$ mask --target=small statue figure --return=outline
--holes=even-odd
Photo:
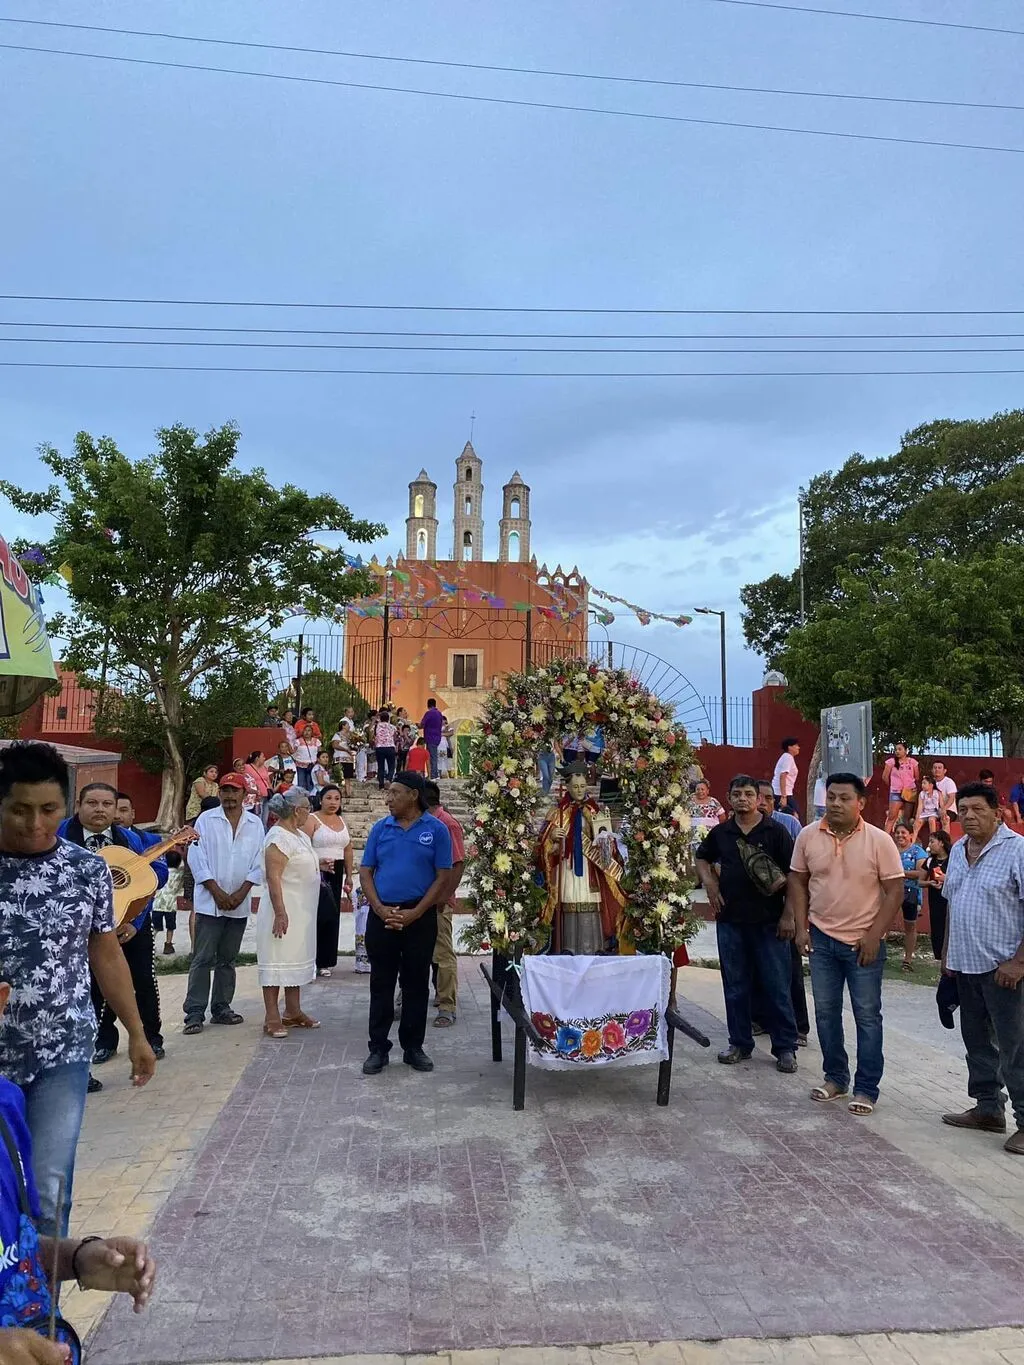
[[[619,885],[623,870],[609,816],[587,794],[586,766],[579,764],[567,769],[567,781],[561,799],[547,814],[538,839],[537,863],[544,875],[547,891],[545,918],[552,928],[552,948],[555,953],[568,952],[579,955],[594,955],[618,951],[626,899]]]

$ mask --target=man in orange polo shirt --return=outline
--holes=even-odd
[[[884,937],[901,909],[904,868],[893,840],[882,830],[863,821],[867,787],[857,774],[835,773],[826,780],[826,818],[803,829],[797,839],[791,863],[790,894],[796,921],[796,942],[801,951],[810,953],[811,979],[818,1036],[823,1055],[824,1083],[811,1091],[811,1099],[826,1103],[849,1094],[850,1070],[843,1028],[843,987],[849,990],[857,1037],[857,1065],[849,1112],[861,1116],[870,1114],[877,1102],[884,1063],[881,1003],[881,985],[885,954]]]

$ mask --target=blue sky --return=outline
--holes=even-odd
[[[602,117],[0,51],[0,118],[5,209],[0,221],[0,293],[600,308],[739,309],[1024,309],[1019,266],[1024,197],[1021,156]],[[745,692],[760,680],[760,661],[742,650],[737,607],[741,584],[794,564],[798,486],[853,452],[891,453],[903,431],[937,416],[979,416],[1021,403],[1022,376],[567,379],[163,373],[0,368],[1,464],[32,486],[44,482],[34,451],[42,440],[67,448],[76,429],[112,434],[128,453],[146,453],[154,427],[178,420],[203,428],[231,417],[243,428],[243,461],[344,498],[357,514],[391,524],[390,550],[402,544],[407,482],[426,465],[448,510],[454,466],[474,411],[495,552],[501,482],[517,467],[533,489],[534,547],[540,558],[578,564],[596,585],[669,614],[705,604],[730,611],[730,692]],[[45,18],[438,59],[865,94],[1019,103],[1024,38],[741,7],[709,0],[493,5],[465,1],[270,5],[151,0],[146,6],[52,0]],[[0,41],[433,89],[916,138],[1024,146],[1024,114],[666,89],[209,47],[0,23]],[[1015,331],[1020,318],[528,317],[488,314],[270,312],[0,301],[3,320],[441,330],[686,333]],[[498,355],[48,346],[7,342],[0,358],[329,367],[744,370],[1019,367],[1016,356],[675,356],[645,359]],[[717,621],[643,628],[621,616],[611,634],[671,658],[703,693],[718,692]],[[1018,0],[874,0],[867,10],[1023,28]],[[40,14],[15,0],[1,14]],[[7,510],[4,531],[23,530]]]

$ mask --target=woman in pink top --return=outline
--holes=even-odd
[[[912,827],[916,811],[920,772],[918,761],[910,756],[906,745],[898,742],[894,748],[894,754],[887,759],[884,768],[884,779],[888,781],[889,793],[888,812],[885,826],[886,832],[891,834],[897,822],[901,819]]]
[[[397,733],[395,725],[391,721],[390,713],[386,708],[380,710],[378,719],[374,729],[374,745],[376,752],[378,785],[380,790],[384,790],[394,779],[396,767],[396,755]]]

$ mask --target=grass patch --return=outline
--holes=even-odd
[[[940,978],[941,970],[939,963],[928,950],[918,947],[914,959],[914,972],[902,973],[903,937],[900,933],[887,939],[888,954],[883,970],[883,979],[900,981],[905,984],[929,987],[934,990]],[[716,958],[695,959],[692,965],[721,972],[720,961]],[[804,963],[804,976],[809,977],[810,972],[809,965]]]

